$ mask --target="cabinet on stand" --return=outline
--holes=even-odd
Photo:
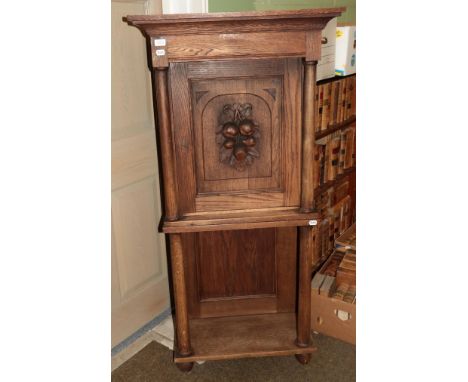
[[[311,341],[310,305],[311,297],[311,270],[320,259],[316,244],[319,215],[314,206],[314,177],[316,64],[320,57],[321,31],[329,20],[340,15],[344,8],[289,11],[149,16],[126,16],[125,21],[141,30],[147,41],[148,61],[152,75],[164,201],[164,216],[161,226],[169,238],[175,313],[176,342],[174,360],[181,370],[190,371],[194,361],[262,356],[293,355],[302,363],[307,363],[314,348]]]

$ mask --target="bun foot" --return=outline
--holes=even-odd
[[[185,372],[190,372],[192,370],[194,363],[192,362],[188,362],[186,363],[176,363],[176,365],[180,371]]]
[[[295,356],[298,362],[304,365],[309,363],[311,358],[311,354],[310,353],[308,354],[295,354]]]

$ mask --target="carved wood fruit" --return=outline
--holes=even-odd
[[[256,145],[256,142],[254,138],[252,137],[247,137],[249,138],[244,138],[242,142],[243,142],[244,145],[248,147],[252,147]]]
[[[241,122],[239,126],[240,133],[243,135],[249,136],[253,134],[254,132],[254,124],[251,120],[247,119],[246,119],[242,121]]]
[[[234,149],[234,155],[238,162],[244,161],[247,156],[247,153],[245,147],[241,146],[236,146]]]
[[[228,122],[224,124],[223,129],[223,135],[228,138],[231,138],[235,137],[238,133],[239,132],[238,128],[235,123],[229,122]]]
[[[252,109],[252,105],[248,103],[243,104],[235,103],[233,104],[224,105],[222,112],[218,119],[218,124],[216,128],[216,144],[220,146],[219,159],[221,163],[225,163],[239,171],[243,171],[252,164],[255,158],[259,158],[260,154],[255,148],[257,145],[257,140],[260,136],[258,125],[251,119]]]
[[[224,143],[223,146],[227,149],[232,149],[235,143],[235,141],[231,139],[227,139]]]

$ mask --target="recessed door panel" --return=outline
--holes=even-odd
[[[244,60],[213,62],[174,63],[170,65],[170,84],[173,107],[172,120],[177,163],[176,169],[178,179],[179,206],[181,214],[211,211],[292,206],[299,206],[300,142],[301,81],[302,67],[299,59],[278,59],[274,60]]]
[[[193,234],[183,234],[183,243],[186,256],[186,268],[189,312],[192,317],[204,317],[225,316],[233,314],[251,314],[293,311],[295,306],[296,254],[297,231],[295,227],[209,232]]]
[[[196,100],[193,109],[195,147],[197,168],[197,193],[224,192],[256,190],[282,191],[281,152],[281,103],[282,80],[280,76],[260,79],[241,79],[196,81],[192,83],[192,100]]]
[[[200,301],[206,301],[210,299],[260,295],[276,296],[275,276],[276,272],[275,229],[260,229],[258,230],[224,231],[199,233],[198,272],[200,276],[199,289]]]

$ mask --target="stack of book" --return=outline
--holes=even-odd
[[[348,195],[332,207],[329,212],[329,219],[333,218],[333,225],[334,239],[337,239],[340,235],[344,233],[347,228],[352,224],[351,208],[351,204],[352,200],[350,195]]]
[[[315,100],[316,100],[316,113],[317,117],[315,121],[315,131],[317,132],[325,130],[329,128],[345,122],[356,114],[356,75],[337,79],[318,84]]]
[[[315,275],[312,280],[311,287],[313,295],[319,295],[322,297],[331,298],[336,301],[341,301],[352,304],[356,304],[356,251],[348,249],[344,251],[336,249],[332,254],[319,271]]]
[[[356,238],[355,225],[353,225],[336,240],[336,248],[312,279],[311,284],[312,293],[311,300],[311,322],[313,330],[355,344],[356,300]]]
[[[336,270],[336,277],[340,280],[345,280],[345,283],[349,283],[354,286],[356,282],[356,226],[357,225],[353,224],[338,237],[335,242],[336,251],[343,253],[340,263]]]
[[[328,257],[333,250],[334,241],[333,236],[330,236],[330,224],[329,219],[325,218],[321,222],[319,226],[319,232],[318,239],[316,242],[317,247],[316,250],[318,255],[317,255],[319,259],[324,260]]]
[[[314,160],[315,173],[314,182],[314,189],[334,180],[347,169],[355,166],[355,128],[352,126],[341,131],[337,131],[321,139],[316,141]]]
[[[328,210],[332,204],[331,202],[333,197],[334,191],[334,189],[335,188],[331,187],[327,190],[317,195],[315,202],[315,206],[317,210],[322,216],[327,215]]]
[[[349,179],[346,179],[341,182],[339,182],[336,186],[332,188],[333,192],[331,196],[331,205],[335,205],[338,203],[347,196],[348,196],[350,189],[350,184]]]
[[[335,291],[331,297],[332,298],[336,300],[342,301],[350,303],[355,304],[356,300],[356,286],[354,285],[350,285],[346,282],[342,282],[342,283],[338,285]]]
[[[335,251],[332,255],[329,260],[325,265],[320,272],[327,276],[336,277],[338,269],[344,256],[345,255],[341,252]]]
[[[336,248],[339,250],[351,250],[356,251],[356,224],[354,224],[346,230],[340,237],[336,239]]]
[[[327,258],[331,253],[335,247],[335,240],[347,230],[353,224],[352,205],[352,199],[349,193],[349,182],[345,181],[335,187],[331,187],[327,190],[319,195],[316,200],[316,208],[322,217],[319,227],[319,239],[316,243],[318,256],[321,260]]]
[[[350,280],[352,282],[356,283],[356,253],[351,250],[347,250],[346,254],[341,261],[337,269],[336,273],[339,278],[344,279]]]

